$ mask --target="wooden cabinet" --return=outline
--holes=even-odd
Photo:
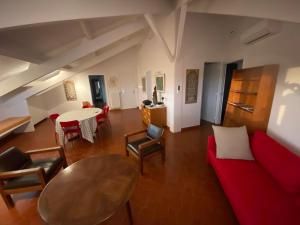
[[[279,65],[267,65],[265,66],[236,70],[233,75],[226,111],[224,122],[223,126],[237,126],[246,125],[249,133],[251,133],[256,130],[261,130],[266,131],[271,110]]]
[[[147,125],[150,123],[156,125],[160,127],[166,126],[166,107],[150,107],[146,106],[141,109],[143,122]]]

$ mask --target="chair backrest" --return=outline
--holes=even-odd
[[[10,171],[17,170],[24,168],[26,165],[27,164],[31,162],[31,161],[30,157],[26,154],[24,153],[16,147],[10,147],[10,148],[6,150],[0,154],[0,172]]]
[[[49,114],[49,119],[50,117],[51,121],[55,123],[55,122],[57,118],[58,116],[59,118],[59,114],[51,114],[50,116]]]
[[[73,121],[60,122],[60,124],[63,130],[77,129],[80,128],[79,121],[75,120]]]
[[[92,108],[94,106],[90,105],[86,105],[82,106],[82,108]]]
[[[153,139],[156,139],[162,137],[163,133],[164,133],[164,129],[156,126],[152,124],[149,124],[147,130],[147,136]]]
[[[96,116],[96,121],[98,122],[104,119],[105,118],[105,114],[104,109],[101,113]]]
[[[107,105],[106,104],[103,108],[104,113],[105,117],[107,117],[109,112],[109,106]]]
[[[93,107],[89,101],[83,101],[82,104],[82,108],[89,108]]]

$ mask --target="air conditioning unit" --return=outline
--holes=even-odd
[[[244,32],[242,34],[240,38],[241,42],[244,44],[248,45],[253,44],[259,41],[271,36],[280,32],[281,27],[281,23],[276,21],[268,20],[264,20],[260,22],[251,27]]]

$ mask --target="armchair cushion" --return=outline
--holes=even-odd
[[[26,167],[26,169],[33,168],[37,168],[39,167],[44,168],[45,173],[46,177],[46,180],[49,180],[52,176],[63,159],[60,157],[54,157],[56,158],[40,159],[34,160],[29,164]],[[28,175],[22,176],[15,178],[9,179],[4,182],[3,189],[12,189],[26,187],[37,185],[40,185],[41,183],[37,174],[31,174],[33,175]]]
[[[25,168],[31,161],[30,156],[22,152],[22,151],[15,147],[12,147],[8,149],[0,154],[0,172],[4,172],[16,170]]]
[[[35,168],[40,167],[44,168],[45,174],[47,179],[50,179],[53,174],[59,165],[63,160],[61,157],[52,157],[54,158],[40,159],[33,160],[31,164],[27,167],[25,168]]]
[[[146,137],[128,143],[128,147],[133,150],[134,153],[139,154],[140,154],[138,147],[139,145],[151,140],[153,140],[147,137]],[[162,145],[158,144],[154,144],[145,148],[143,148],[143,155],[145,156],[157,151],[159,151],[162,147]]]
[[[156,126],[152,124],[149,124],[147,131],[147,136],[153,139],[155,139],[159,138],[163,135],[164,129]]]

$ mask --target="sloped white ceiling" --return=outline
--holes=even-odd
[[[20,60],[9,57],[4,56],[0,55],[0,69],[1,67],[0,74],[0,81],[8,77],[18,73],[23,72],[29,68],[30,64],[30,63]]]

